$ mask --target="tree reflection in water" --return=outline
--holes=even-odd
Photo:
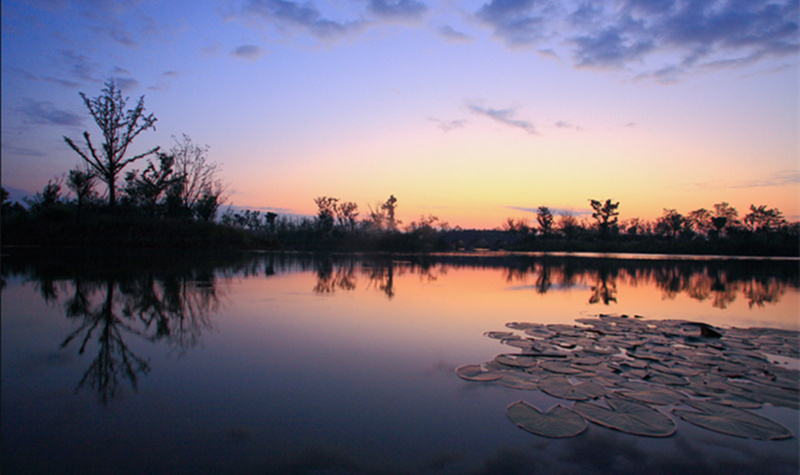
[[[800,289],[800,277],[796,261],[762,261],[635,259],[590,258],[526,255],[466,255],[390,256],[337,255],[320,256],[271,253],[240,253],[223,256],[214,254],[202,255],[149,254],[143,258],[142,253],[64,256],[63,252],[49,255],[41,250],[27,256],[20,253],[2,258],[2,279],[18,274],[32,281],[44,301],[62,307],[67,318],[76,322],[77,328],[64,338],[61,348],[77,347],[82,355],[96,344],[97,354],[75,390],[91,386],[104,404],[112,401],[126,379],[135,391],[140,377],[151,371],[149,361],[133,352],[138,341],[164,343],[182,354],[199,343],[203,332],[213,326],[212,317],[219,312],[225,296],[224,283],[231,277],[268,277],[289,272],[313,272],[317,278],[313,292],[324,294],[357,290],[360,278],[366,279],[365,287],[381,293],[390,300],[403,291],[397,287],[398,277],[409,274],[431,281],[458,268],[499,269],[507,284],[531,282],[533,291],[542,294],[559,289],[585,290],[590,304],[608,305],[622,299],[617,290],[619,286],[652,285],[661,290],[663,299],[673,299],[682,294],[699,301],[709,301],[714,308],[725,308],[741,296],[751,307],[777,303],[789,288]]]
[[[396,260],[386,256],[379,258],[362,258],[361,273],[368,281],[367,287],[380,291],[391,300],[396,294],[395,277],[413,272],[432,281],[451,268],[500,268],[507,283],[533,283],[532,288],[541,295],[556,289],[584,288],[589,289],[588,303],[607,305],[618,302],[618,284],[625,284],[631,286],[652,285],[661,290],[663,299],[672,300],[683,294],[694,300],[703,301],[710,300],[713,307],[725,309],[741,295],[746,299],[750,307],[778,302],[788,287],[800,287],[796,263],[789,261],[686,260],[586,258],[542,256],[526,256],[482,257],[476,260],[473,256],[442,255],[438,256],[406,256]],[[326,257],[316,263],[317,283],[313,290],[318,293],[332,293],[337,290],[356,291],[358,280],[358,264],[352,257],[340,258]]]
[[[215,269],[213,265],[206,265],[184,267],[180,265],[164,270],[163,265],[148,266],[146,262],[136,263],[119,259],[111,266],[106,262],[87,259],[72,261],[68,258],[38,260],[21,270],[4,268],[4,273],[15,270],[35,282],[35,287],[46,302],[63,308],[67,318],[77,322],[77,328],[64,338],[60,348],[70,348],[75,341],[80,355],[96,347],[98,352],[76,387],[76,393],[86,387],[92,388],[105,405],[116,397],[122,383],[127,380],[133,390],[137,390],[139,377],[150,372],[149,359],[138,356],[131,348],[131,337],[145,341],[165,343],[182,354],[199,343],[203,331],[212,327],[211,317],[218,312],[224,295],[217,281],[217,275],[228,275],[242,270],[242,266]]]

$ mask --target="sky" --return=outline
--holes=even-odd
[[[666,208],[686,213],[727,201],[744,215],[752,204],[778,208],[789,221],[800,220],[800,149],[798,138],[799,1],[795,0],[624,0],[587,2],[530,0],[239,0],[235,1],[63,0],[2,1],[2,20],[2,185],[16,196],[34,193],[81,162],[62,137],[80,140],[84,131],[100,136],[78,93],[97,98],[107,80],[114,80],[132,106],[143,95],[146,112],[156,116],[156,129],[140,133],[128,151],[132,155],[156,146],[169,149],[182,134],[209,148],[209,160],[221,164],[221,178],[229,184],[228,205],[284,214],[315,215],[315,197],[328,196],[358,203],[361,218],[393,194],[397,199],[397,217],[407,223],[431,214],[462,228],[495,228],[509,218],[534,220],[537,206],[585,217],[591,199],[619,201],[620,219],[657,219]],[[125,170],[144,169],[147,162],[138,161]]]

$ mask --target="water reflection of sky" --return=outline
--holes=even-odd
[[[132,472],[256,471],[262,473],[327,469],[356,473],[379,469],[410,473],[507,473],[532,467],[551,472],[579,470],[610,473],[732,471],[759,473],[765,467],[797,471],[797,440],[763,442],[724,437],[679,421],[678,435],[662,440],[644,439],[593,426],[577,439],[549,440],[520,431],[505,416],[505,406],[521,398],[545,408],[560,401],[542,393],[468,384],[453,375],[456,366],[488,360],[509,349],[482,335],[486,330],[503,330],[509,321],[569,323],[586,314],[619,313],[703,321],[718,326],[769,326],[797,329],[799,294],[796,278],[729,277],[723,282],[663,288],[640,273],[634,282],[626,270],[577,269],[571,273],[556,265],[547,270],[551,285],[541,292],[542,266],[518,268],[435,263],[424,265],[342,259],[326,262],[261,257],[258,261],[217,269],[211,281],[218,301],[191,321],[175,317],[176,306],[207,292],[196,275],[154,270],[150,279],[130,278],[116,281],[84,274],[79,279],[95,282],[93,309],[102,303],[109,282],[115,282],[113,300],[127,349],[147,362],[150,371],[138,375],[136,390],[123,380],[111,401],[98,405],[98,395],[88,386],[76,389],[99,350],[95,332],[80,353],[81,335],[62,348],[65,338],[81,326],[80,319],[65,318],[65,305],[79,286],[76,275],[5,272],[2,299],[2,467],[49,471],[58,466],[86,472],[116,469]],[[166,324],[170,332],[158,338],[157,318],[150,325],[133,310],[144,308],[173,312]],[[793,409],[765,407],[759,412],[780,420],[798,435],[798,414]],[[764,283],[771,300],[750,306],[748,282]],[[151,299],[128,297],[150,281]],[[599,287],[615,300],[592,300]],[[701,282],[690,274],[678,273],[678,282]],[[169,303],[179,286],[185,299]],[[714,293],[728,295],[723,307]]]

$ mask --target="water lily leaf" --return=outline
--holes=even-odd
[[[551,408],[544,414],[536,407],[528,404],[523,401],[518,401],[508,406],[506,412],[509,419],[523,429],[534,434],[551,438],[562,438],[575,436],[583,432],[587,426],[586,420],[576,412],[559,404]]]
[[[488,331],[484,333],[484,336],[495,339],[499,339],[500,340],[510,338],[515,336],[514,333],[510,332],[502,331]]]
[[[469,364],[461,366],[456,369],[456,374],[463,379],[470,381],[493,381],[501,378],[505,375],[501,372],[485,368],[477,364]]]
[[[572,367],[568,362],[545,361],[540,363],[540,366],[544,369],[552,373],[565,374],[579,374],[583,370]]]
[[[494,361],[502,364],[508,366],[522,368],[528,368],[537,366],[539,364],[535,357],[516,354],[502,354],[496,356]]]
[[[653,385],[647,388],[639,389],[632,389],[618,392],[614,394],[620,394],[630,399],[647,404],[664,405],[670,405],[680,403],[684,398],[681,394],[663,387]]]
[[[605,358],[597,356],[579,356],[581,357],[574,358],[572,362],[573,364],[584,365],[597,365],[605,361]]]
[[[671,366],[653,362],[649,364],[650,369],[666,374],[682,377],[687,376],[695,376],[701,373],[701,371],[695,368],[679,364],[675,364]]]
[[[502,378],[497,380],[497,383],[506,387],[519,390],[538,390],[539,386],[538,382],[539,380],[538,376],[530,373],[514,371],[511,371],[504,373]]]
[[[784,439],[794,437],[790,430],[778,423],[769,419],[744,410],[735,408],[706,401],[687,401],[688,404],[701,412],[683,409],[673,408],[672,413],[684,420],[698,426],[721,433],[741,437],[762,440]]]
[[[800,392],[792,390],[758,384],[752,384],[740,382],[732,382],[731,384],[738,390],[734,394],[745,398],[764,403],[768,403],[774,406],[800,409]]]
[[[643,404],[616,397],[606,397],[608,408],[596,404],[578,401],[573,404],[574,410],[592,422],[613,429],[635,435],[658,437],[666,437],[672,435],[676,430],[675,422],[669,417]]]
[[[553,376],[542,379],[539,383],[539,388],[544,392],[552,396],[569,400],[583,401],[603,396],[607,393],[606,389],[601,385],[591,382],[584,382],[573,385],[566,377],[560,376]]]
[[[655,383],[667,385],[678,386],[689,386],[689,381],[682,377],[661,373],[655,373],[647,376],[643,378],[650,382]]]

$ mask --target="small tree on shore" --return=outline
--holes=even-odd
[[[597,220],[601,235],[607,236],[612,228],[616,227],[618,219],[619,213],[617,210],[619,206],[619,202],[613,203],[610,198],[603,203],[597,200],[589,199],[590,203],[593,210],[592,217]]]
[[[544,236],[549,236],[553,230],[554,222],[554,218],[549,208],[545,206],[540,206],[537,210],[537,220],[539,227],[541,231]]]
[[[133,109],[125,110],[128,98],[122,98],[121,92],[112,80],[106,82],[101,95],[91,100],[83,92],[80,95],[103,136],[103,142],[99,151],[92,143],[88,131],[83,133],[86,149],[81,148],[69,137],[63,136],[64,140],[88,165],[106,185],[108,189],[108,205],[113,208],[116,204],[116,180],[121,171],[130,163],[157,152],[159,147],[129,158],[124,158],[129,145],[140,132],[154,127],[156,119],[153,114],[145,115],[144,108],[144,96],[140,97],[138,103]]]

